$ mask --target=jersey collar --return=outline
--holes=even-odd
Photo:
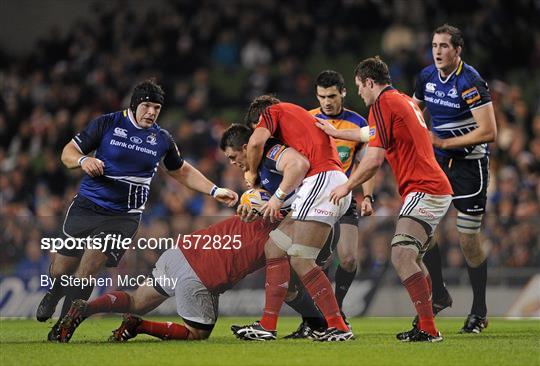
[[[454,74],[459,75],[461,72],[463,66],[463,62],[461,59],[457,67],[453,70],[451,74],[450,74],[443,80],[441,75],[440,70],[436,70],[438,71],[438,77],[441,83],[445,84],[446,83],[451,79]]]
[[[322,108],[319,107],[320,114],[325,118],[323,119],[329,119],[336,120],[343,119],[346,110],[343,106],[341,111],[339,114],[332,116],[328,115],[323,112]]]
[[[391,85],[389,85],[383,89],[380,93],[376,100],[376,101],[380,99],[383,94],[388,91],[396,89]]]
[[[128,108],[128,118],[135,128],[139,129],[143,129],[143,128],[139,126],[136,122],[132,112],[131,109]]]

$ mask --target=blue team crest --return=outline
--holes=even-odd
[[[147,136],[146,141],[148,144],[152,145],[156,145],[157,143],[157,138],[155,133],[151,133],[151,134]]]
[[[458,93],[456,88],[455,85],[453,86],[446,95],[452,98],[456,98],[458,97]]]

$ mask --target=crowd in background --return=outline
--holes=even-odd
[[[166,9],[156,8],[148,12],[126,11],[123,1],[96,7],[91,21],[79,21],[66,35],[53,27],[36,45],[31,54],[16,58],[0,50],[0,275],[14,274],[26,277],[47,273],[49,253],[40,249],[40,238],[61,236],[62,218],[81,178],[81,170],[68,171],[60,162],[61,148],[97,115],[126,108],[134,83],[153,76],[166,90],[165,108],[157,122],[172,133],[184,157],[219,185],[244,192],[242,174],[228,163],[218,147],[221,134],[230,123],[239,122],[252,97],[271,92],[283,100],[297,103],[308,109],[316,107],[314,79],[323,68],[342,71],[349,87],[346,105],[367,116],[353,85],[352,74],[356,61],[379,53],[390,65],[394,85],[411,95],[415,75],[431,61],[431,30],[446,21],[463,29],[465,38],[464,61],[476,67],[490,85],[498,127],[498,140],[491,144],[489,202],[483,228],[484,240],[492,248],[488,265],[500,267],[540,267],[539,214],[540,178],[540,103],[539,94],[540,33],[533,20],[535,1],[506,2],[493,0],[455,1],[447,4],[436,1],[381,1],[359,0],[325,1],[203,1],[173,1]],[[159,173],[154,179],[149,201],[138,236],[167,237],[191,232],[233,212],[206,196],[197,195]],[[362,220],[360,242],[363,274],[383,268],[388,260],[389,240],[400,203],[388,166],[377,175],[375,217]],[[464,267],[455,228],[455,211],[450,212],[438,236],[445,267]],[[141,273],[149,269],[160,254],[153,250],[128,251],[118,271]]]

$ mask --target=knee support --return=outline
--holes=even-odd
[[[480,231],[483,215],[474,215],[476,216],[466,214],[458,211],[457,219],[456,223],[458,232],[465,234],[472,234],[479,233]]]
[[[311,259],[316,260],[321,250],[320,248],[312,247],[299,244],[292,244],[287,253],[289,256],[298,258]]]
[[[291,248],[292,244],[292,239],[282,231],[277,228],[276,229],[270,232],[269,236],[277,246],[281,249],[286,252]]]
[[[397,246],[401,246],[410,248],[414,250],[419,253],[422,253],[424,250],[424,245],[419,240],[412,236],[407,234],[395,234],[391,242],[391,247]]]

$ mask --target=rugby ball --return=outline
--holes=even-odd
[[[251,211],[259,212],[261,208],[266,202],[270,200],[271,194],[267,191],[263,189],[255,188],[254,189],[250,189],[244,192],[241,197],[240,202],[241,205],[247,205]]]

